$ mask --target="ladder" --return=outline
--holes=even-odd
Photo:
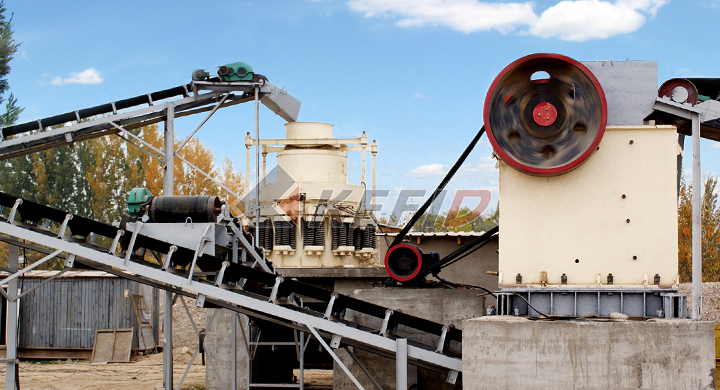
[[[0,218],[0,233],[51,248],[55,252],[0,281],[1,286],[55,256],[66,253],[65,267],[97,269],[195,299],[195,304],[201,307],[210,304],[313,335],[348,375],[358,387],[363,388],[333,351],[338,348],[350,346],[403,362],[447,374],[447,381],[454,384],[463,367],[459,350],[463,333],[451,325],[441,324],[281,276],[267,271],[206,254],[197,253],[195,249],[180,247],[141,234],[137,231],[127,234],[123,229],[0,192],[0,206],[10,209],[7,218]],[[411,328],[438,341],[432,345],[424,344],[404,338],[399,330],[400,326]],[[367,323],[351,322],[344,319],[348,309],[381,320],[382,325],[378,328]],[[163,265],[153,263],[133,254],[142,249],[164,254]],[[322,302],[325,306],[324,312],[315,311],[297,304],[298,296]],[[57,233],[47,228],[50,221],[60,225]],[[256,253],[254,247],[245,247],[248,252]],[[106,246],[99,244],[104,241],[113,243]],[[202,272],[194,273],[195,264]]]

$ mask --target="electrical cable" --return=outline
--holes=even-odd
[[[462,287],[479,289],[485,292],[479,296],[486,295],[491,295],[496,296],[498,293],[492,291],[484,287],[480,286],[464,284],[452,282],[443,279],[437,275],[432,275],[437,279],[442,282],[450,285]],[[536,312],[542,317],[547,318],[551,318],[549,315],[545,314],[534,307],[530,303],[526,298],[521,295],[517,293],[513,292],[512,294],[518,297],[524,301],[530,308]]]
[[[490,290],[486,288],[481,286],[465,284],[452,282],[446,280],[436,275],[434,275],[435,278],[444,283],[447,284],[454,286],[469,288],[479,289],[484,291],[483,295],[494,295],[497,293],[495,293]]]
[[[400,233],[396,236],[391,246],[394,246],[402,242],[407,234],[427,210],[429,207],[437,198],[441,194],[445,187],[472,151],[482,136],[485,132],[485,127],[483,126],[478,132],[459,158],[452,167],[432,194],[407,223]]]
[[[546,318],[550,318],[550,316],[545,314],[541,312],[531,305],[527,299],[521,295],[517,293],[513,292],[513,296],[514,295],[520,298],[524,301],[525,301],[527,305],[541,316]]]

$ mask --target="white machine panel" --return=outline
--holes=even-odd
[[[661,288],[677,284],[678,270],[676,174],[677,134],[674,126],[609,126],[596,152],[583,164],[573,171],[558,176],[540,177],[524,174],[501,162],[499,175],[500,217],[499,283],[501,287],[560,285],[563,273],[567,276],[567,285],[595,287],[608,285],[607,276],[612,273],[614,287],[629,287],[653,284],[655,275],[659,275]],[[522,275],[522,284],[515,283],[517,274]]]

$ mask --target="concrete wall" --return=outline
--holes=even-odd
[[[465,390],[492,389],[708,389],[715,389],[714,324],[709,322],[694,322],[687,320],[632,321],[610,322],[580,321],[531,321],[523,318],[494,316],[463,321],[463,378]]]
[[[205,335],[206,367],[206,390],[223,390],[232,389],[233,371],[233,317],[236,313],[226,309],[208,309],[208,324]],[[235,354],[237,364],[234,371],[237,378],[237,389],[247,389],[249,374],[248,355],[242,333],[243,329],[248,330],[247,317],[239,314],[239,319],[235,321],[237,338]]]
[[[478,290],[460,290],[405,288],[401,287],[389,288],[355,289],[356,283],[343,284],[340,280],[336,280],[336,291],[364,300],[391,308],[400,310],[405,313],[445,324],[453,324],[458,327],[462,326],[462,319],[471,318],[482,315],[485,305],[483,297],[478,297]],[[384,389],[395,389],[395,360],[381,357],[355,349],[354,352]],[[417,389],[456,389],[461,388],[445,383],[445,375],[422,369],[416,369],[411,366],[408,371],[408,385],[417,384]],[[376,388],[344,350],[336,350],[344,363],[366,389]],[[352,389],[356,388],[336,363],[334,369],[334,389]],[[410,330],[402,328],[398,330],[410,340],[433,344],[437,343],[437,337],[421,337]],[[351,312],[345,317],[351,321],[356,320],[359,314]],[[381,322],[378,318],[374,326],[380,327]]]

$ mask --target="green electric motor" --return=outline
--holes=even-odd
[[[251,66],[243,62],[236,62],[220,66],[218,70],[218,74],[223,81],[252,81],[254,74],[253,70]]]
[[[128,211],[130,216],[138,218],[142,217],[144,213],[143,210],[143,206],[149,203],[149,201],[155,196],[146,188],[141,188],[133,188],[129,193],[126,203],[128,207]]]

